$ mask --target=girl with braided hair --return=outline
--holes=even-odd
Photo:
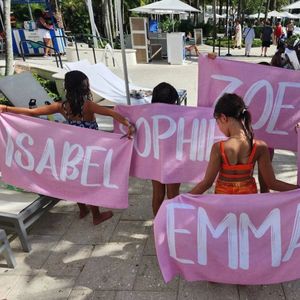
[[[296,189],[296,185],[286,183],[276,179],[272,166],[267,145],[263,141],[254,139],[251,123],[251,115],[246,106],[242,98],[235,94],[224,94],[218,101],[214,110],[214,114],[218,127],[228,139],[214,144],[211,151],[210,158],[204,179],[193,188],[191,194],[201,194],[211,187],[218,175],[215,188],[215,194],[248,194],[257,193],[257,188],[255,180],[253,176],[253,170],[256,162],[258,162],[258,168],[263,178],[269,189],[280,191],[284,191]]]
[[[113,118],[117,121],[125,125],[128,129],[127,134],[128,138],[131,138],[134,131],[134,127],[131,123],[118,113],[111,109],[98,105],[92,101],[92,94],[90,90],[88,77],[82,71],[71,71],[65,74],[65,80],[66,100],[63,102],[57,102],[47,105],[31,109],[19,107],[12,107],[4,105],[0,105],[0,112],[7,112],[32,116],[49,115],[59,113],[63,115],[66,119],[68,124],[85,128],[98,130],[98,125],[96,121],[95,114],[105,115]],[[100,213],[98,206],[89,205],[93,218],[93,224],[96,225],[112,217],[113,215],[112,211],[108,211]],[[80,210],[79,217],[84,218],[89,213],[89,209],[85,204],[77,203]]]

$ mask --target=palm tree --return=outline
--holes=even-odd
[[[5,75],[12,75],[14,71],[13,64],[13,56],[12,37],[12,33],[10,19],[11,5],[11,1],[9,0],[5,0],[3,1],[4,9],[4,13],[5,39],[5,58],[6,64],[5,71]]]

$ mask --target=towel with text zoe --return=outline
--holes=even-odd
[[[294,128],[295,124],[300,121],[300,75],[299,71],[290,70],[251,63],[232,61],[220,58],[210,59],[206,56],[200,56],[199,61],[198,96],[198,106],[203,107],[214,107],[217,99],[225,93],[235,93],[242,96],[252,115],[253,119],[252,123],[256,138],[260,138],[266,141],[269,146],[276,148],[297,151],[297,140]]]

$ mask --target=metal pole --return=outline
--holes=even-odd
[[[123,24],[122,15],[121,4],[121,0],[116,0],[116,2],[118,17],[119,29],[121,46],[122,54],[123,67],[125,84],[126,93],[127,103],[129,105],[131,105],[129,87],[128,73],[127,66],[125,48],[124,37]]]

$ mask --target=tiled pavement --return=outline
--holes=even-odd
[[[213,300],[224,299],[259,300],[300,299],[300,281],[289,282],[282,284],[263,286],[241,286],[209,283],[205,282],[187,282],[181,278],[176,278],[168,284],[164,284],[158,265],[155,252],[152,225],[153,219],[151,205],[151,182],[130,178],[129,195],[130,205],[127,210],[115,210],[113,218],[98,226],[93,226],[90,214],[84,220],[79,220],[76,204],[62,201],[31,227],[29,235],[33,250],[29,253],[23,253],[18,238],[10,242],[18,262],[16,269],[6,269],[4,259],[0,260],[0,299],[19,300],[88,299],[119,300],[139,299],[144,300],[176,300],[209,299]],[[277,151],[274,160],[274,167],[279,178],[295,183],[296,178],[295,157],[293,153],[285,151]],[[179,84],[181,80],[172,73],[166,71],[165,76],[167,82],[168,77]],[[186,184],[182,186],[182,192],[188,191],[191,186]],[[196,85],[196,79],[192,77],[192,84]],[[145,71],[144,78],[150,75]],[[149,70],[155,69],[150,66]]]
[[[282,284],[263,286],[242,286],[197,282],[191,283],[177,277],[169,283],[165,285],[159,269],[155,252],[152,223],[153,221],[151,205],[151,182],[131,178],[129,191],[130,207],[125,210],[114,210],[113,218],[98,226],[93,226],[90,214],[83,220],[78,220],[78,213],[76,204],[64,201],[60,202],[36,223],[32,227],[29,234],[32,245],[32,250],[29,254],[22,252],[18,239],[13,240],[11,244],[17,260],[17,266],[15,270],[5,268],[4,260],[0,260],[0,299],[31,299],[70,299],[74,300],[87,299],[122,300],[136,299],[171,300],[198,299],[263,300],[300,299],[300,281],[289,282]],[[274,162],[276,172],[280,174],[279,178],[284,179],[290,182],[295,182],[296,171],[294,154],[286,151],[276,151]],[[181,189],[184,193],[190,189],[192,185],[184,184]]]

